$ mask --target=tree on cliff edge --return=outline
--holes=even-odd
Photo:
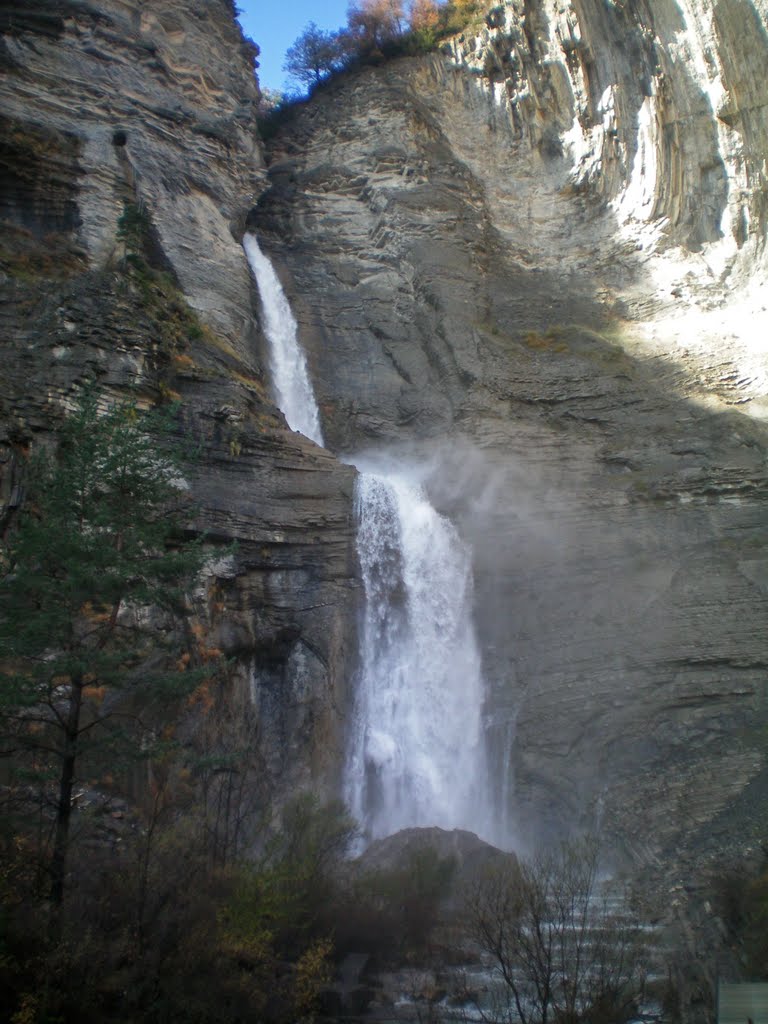
[[[282,69],[301,85],[311,87],[318,84],[326,77],[339,68],[341,59],[341,50],[338,34],[320,30],[315,22],[310,22],[288,50]]]
[[[96,393],[88,391],[62,427],[55,456],[42,453],[30,462],[26,502],[0,565],[0,709],[3,730],[2,751],[18,767],[30,755],[38,778],[46,777],[54,784],[50,886],[50,902],[58,909],[64,896],[73,796],[84,751],[101,745],[102,757],[117,757],[122,743],[146,744],[148,732],[140,727],[141,712],[163,700],[174,699],[201,682],[177,647],[171,665],[161,652],[162,637],[180,604],[183,589],[203,564],[200,545],[185,538],[180,528],[180,462],[168,442],[169,424],[126,403],[102,410]],[[150,614],[168,616],[164,629],[143,629]],[[117,687],[126,692],[117,700]]]
[[[352,0],[348,9],[348,24],[358,54],[362,55],[381,48],[404,33],[405,14],[403,0]]]

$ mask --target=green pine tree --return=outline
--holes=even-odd
[[[84,749],[100,741],[116,758],[122,742],[145,743],[148,734],[135,724],[156,704],[180,696],[199,683],[199,674],[189,670],[180,650],[163,652],[161,636],[174,636],[172,629],[142,628],[148,617],[166,616],[169,627],[183,600],[184,592],[205,561],[201,544],[182,531],[186,503],[181,474],[183,460],[171,441],[172,422],[155,414],[141,412],[131,403],[106,406],[94,390],[88,390],[61,429],[56,454],[41,453],[30,461],[24,505],[0,565],[0,711],[3,733],[3,752],[18,767],[31,752],[38,771],[47,772],[55,787],[50,897],[54,910],[62,904],[67,870],[73,792]]]

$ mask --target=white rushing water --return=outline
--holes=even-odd
[[[264,320],[264,328],[270,347],[272,379],[278,405],[291,429],[303,434],[322,446],[323,440],[317,404],[307,370],[306,359],[297,339],[297,325],[279,280],[270,261],[262,252],[254,235],[246,233],[242,242],[248,262],[258,287]]]
[[[472,618],[472,579],[469,553],[450,522],[434,510],[420,485],[397,473],[362,473],[357,484],[358,547],[366,598],[361,644],[361,665],[346,773],[346,798],[353,812],[374,839],[406,827],[435,825],[445,828],[466,828],[487,836],[492,833],[482,727],[483,682]]]
[[[345,795],[351,810],[373,838],[412,826],[472,829],[488,838],[493,836],[482,721],[484,688],[472,614],[471,556],[451,523],[432,508],[421,485],[401,470],[360,474],[356,492],[357,544],[366,597],[358,676],[345,775]],[[323,444],[318,410],[292,312],[273,268],[252,234],[244,235],[244,249],[259,290],[277,400],[290,427]]]

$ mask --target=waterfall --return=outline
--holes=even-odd
[[[297,338],[297,324],[278,278],[270,261],[262,252],[254,235],[246,233],[242,242],[248,262],[258,287],[264,321],[264,328],[270,347],[272,379],[278,405],[291,429],[301,433],[322,446],[323,441],[317,404],[307,370],[305,357]]]
[[[432,508],[421,486],[400,474],[362,473],[357,484],[358,551],[366,599],[361,641],[361,664],[346,772],[346,797],[352,811],[374,838],[411,826],[465,827],[488,836],[493,830],[482,731],[483,680],[472,618],[472,580],[469,554],[451,523]]]
[[[431,506],[421,485],[402,471],[393,473],[361,472],[357,484],[358,553],[365,591],[365,610],[361,636],[360,670],[356,688],[345,775],[345,796],[353,813],[374,838],[414,825],[472,829],[490,839],[494,834],[482,722],[484,688],[472,615],[471,557],[452,524]],[[245,234],[243,246],[260,294],[265,333],[270,345],[272,379],[279,405],[290,427],[323,444],[318,411],[303,352],[298,343],[296,322],[274,269],[253,235]]]

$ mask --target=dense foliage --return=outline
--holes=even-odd
[[[286,809],[283,827],[247,858],[223,864],[216,862],[204,816],[195,805],[182,808],[170,793],[141,815],[125,812],[111,833],[83,819],[79,826],[89,834],[77,847],[88,854],[74,863],[56,942],[46,933],[44,904],[35,897],[28,857],[29,837],[19,834],[5,845],[0,888],[0,999],[14,1024],[119,1022],[161,1024],[183,1020],[206,1024],[260,1021],[271,1024],[310,1019],[332,972],[332,940],[326,919],[333,904],[333,872],[353,831],[343,811],[303,796]],[[263,840],[271,830],[261,823]]]
[[[201,546],[182,535],[180,518],[179,457],[168,441],[170,424],[127,403],[101,409],[98,394],[88,390],[62,426],[56,453],[38,452],[29,464],[26,501],[7,545],[0,588],[0,644],[3,678],[0,699],[4,755],[11,758],[16,776],[56,781],[55,824],[50,863],[52,903],[61,905],[64,890],[73,792],[81,757],[86,747],[113,762],[126,750],[146,744],[147,726],[142,726],[142,715],[157,704],[188,692],[196,683],[196,674],[171,663],[159,652],[168,629],[146,631],[147,615],[172,615],[179,609],[184,589],[202,564]],[[116,690],[130,690],[130,699],[115,700]]]
[[[0,712],[3,764],[0,882],[0,999],[15,1024],[49,1021],[145,1021],[294,1020],[308,1014],[328,976],[331,947],[326,911],[333,894],[332,872],[356,831],[342,808],[303,797],[285,809],[277,831],[257,763],[211,682],[225,665],[190,625],[187,591],[205,562],[204,548],[183,526],[190,513],[173,411],[158,415],[86,390],[60,429],[55,450],[41,450],[28,463],[23,505],[3,548],[0,574]],[[194,746],[174,741],[175,722],[181,709],[198,718]],[[119,795],[133,791],[133,804]]]

